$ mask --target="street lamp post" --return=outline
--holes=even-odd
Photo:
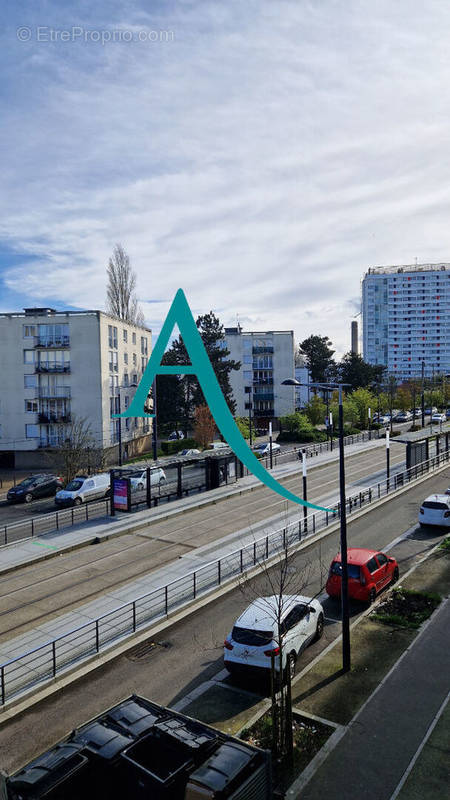
[[[389,430],[386,430],[386,482],[387,492],[389,492],[390,484],[389,480],[390,478],[390,434]]]
[[[272,469],[273,465],[273,446],[272,425],[272,421],[269,421],[269,445],[270,465],[270,469]]]
[[[425,367],[425,363],[423,359],[422,362],[422,373],[421,396],[421,410],[422,424],[422,428],[426,427],[425,426],[425,410],[424,387]]]
[[[246,392],[249,397],[248,405],[249,429],[249,443],[251,448],[253,442],[252,431],[252,386],[248,386],[250,387],[246,387]]]
[[[330,436],[330,450],[333,451],[333,416],[331,410],[329,416]]]
[[[339,504],[340,526],[340,539],[341,567],[342,571],[341,584],[342,628],[342,668],[343,672],[349,671],[351,667],[350,636],[350,622],[348,588],[347,530],[346,517],[345,476],[344,445],[343,389],[350,384],[322,384],[318,383],[302,384],[293,378],[281,382],[285,385],[307,385],[317,388],[338,389],[339,399],[339,486],[340,500]]]
[[[307,473],[306,452],[304,449],[302,452],[302,472],[303,494],[303,498],[306,503],[307,501]],[[304,531],[307,531],[307,508],[306,504],[303,508],[304,526]]]
[[[156,461],[157,459],[157,408],[156,385],[156,376],[152,384],[153,405],[153,413],[154,415],[152,423],[152,440],[153,460]]]

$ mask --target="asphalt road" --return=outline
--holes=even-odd
[[[249,495],[231,497],[212,507],[203,507],[167,520],[152,523],[148,530],[103,541],[98,545],[75,550],[44,562],[32,564],[2,577],[0,589],[0,643],[10,639],[73,609],[135,578],[148,573],[179,558],[183,554],[232,534],[239,540],[238,532],[250,527],[256,533],[258,527],[272,520],[277,525],[286,518],[286,501],[262,486]],[[318,501],[338,492],[338,463],[335,461],[311,470],[308,481],[308,499]],[[385,454],[381,448],[355,454],[348,458],[346,466],[347,486],[364,476],[372,476],[384,467]],[[299,474],[282,480],[283,484],[294,491],[298,488]],[[402,463],[403,447],[393,453],[392,464]],[[298,517],[298,508],[291,507]]]
[[[122,655],[2,725],[0,729],[0,765],[12,772],[53,744],[75,727],[135,691],[163,705],[173,705],[206,680],[210,679],[222,670],[222,642],[237,617],[249,603],[255,592],[267,594],[267,582],[259,578],[252,583],[252,588],[234,589],[179,623],[168,628],[160,638],[167,644],[149,649],[148,654],[140,657],[132,652]],[[399,561],[401,576],[417,557],[436,544],[442,536],[442,531],[423,532],[417,525],[417,508],[424,495],[445,489],[450,479],[450,468],[353,521],[348,521],[349,546],[384,548],[406,530],[409,536],[390,551]],[[292,589],[312,595],[321,594],[329,564],[337,550],[339,533],[336,533],[298,553],[295,562],[297,569]],[[309,648],[301,657],[301,668],[314,658],[339,632],[339,604],[330,600],[323,600],[327,624],[323,638]],[[361,612],[361,606],[352,605],[351,612],[353,616]],[[217,709],[218,720],[222,710]]]

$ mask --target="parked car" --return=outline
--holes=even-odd
[[[398,562],[380,551],[360,548],[349,548],[347,552],[348,570],[348,583],[349,597],[355,600],[371,604],[375,599],[376,595],[386,586],[397,581],[399,574]],[[338,553],[331,564],[328,579],[326,583],[326,591],[330,597],[341,597],[341,581],[342,569],[340,552]]]
[[[54,475],[44,474],[38,474],[26,478],[7,492],[7,501],[11,503],[18,502],[24,502],[29,503],[34,499],[42,497],[46,497],[54,495],[63,486],[63,482],[61,478]]]
[[[376,415],[374,418],[374,422],[376,422],[381,425],[388,426],[390,423],[390,415],[388,414],[381,414],[380,416]]]
[[[421,527],[435,526],[439,527],[450,528],[450,492],[448,489],[445,494],[435,494],[428,496],[419,509],[419,513],[418,520]]]
[[[394,422],[402,423],[403,422],[408,422],[408,421],[412,420],[412,415],[410,412],[406,411],[402,411],[395,415],[393,419]]]
[[[242,675],[254,673],[262,675],[269,675],[273,656],[275,669],[280,672],[280,650],[277,631],[278,622],[280,618],[282,631],[282,670],[290,669],[291,678],[295,672],[296,661],[301,652],[312,641],[322,636],[324,623],[324,611],[318,600],[299,595],[285,595],[281,603],[278,594],[270,597],[258,598],[240,615],[224,642],[224,665],[231,675]]]
[[[181,431],[172,431],[167,439],[172,440],[181,440],[185,438],[183,432]]]
[[[90,501],[108,497],[110,493],[110,477],[109,473],[99,473],[101,474],[87,476],[85,475],[78,476],[71,481],[62,491],[57,492],[55,499],[56,505],[78,505]]]
[[[186,449],[182,450],[179,454],[181,456],[189,456],[198,455],[200,454],[200,450],[193,448],[189,448],[191,449]]]
[[[146,469],[142,470],[139,470],[132,474],[130,478],[130,486],[132,492],[146,489],[147,485],[147,474]],[[159,485],[166,481],[166,475],[163,469],[159,467],[151,468],[150,473],[150,486]]]
[[[265,443],[261,443],[256,445],[252,448],[256,455],[265,456],[270,454],[270,443],[269,442]],[[273,454],[281,450],[280,444],[273,442],[272,445],[272,452]]]
[[[433,413],[431,419],[432,423],[445,423],[446,421],[446,414],[444,413],[436,412],[438,413]]]
[[[432,406],[434,407],[426,407],[424,411],[425,415],[429,416],[435,413],[437,413],[438,410],[437,407]]]
[[[421,408],[414,408],[416,409],[411,409],[411,414],[415,416],[417,418],[421,417]]]
[[[208,445],[208,450],[220,450],[225,448],[229,448],[229,446],[226,442],[218,441],[214,441]]]

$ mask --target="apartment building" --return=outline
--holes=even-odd
[[[39,468],[47,463],[45,451],[60,446],[67,436],[68,426],[74,418],[84,419],[89,423],[95,446],[107,450],[111,460],[118,461],[119,424],[123,456],[127,457],[151,449],[151,420],[142,418],[112,419],[112,414],[126,409],[131,402],[151,351],[151,330],[131,325],[99,311],[56,311],[50,308],[26,308],[22,313],[0,313],[0,360],[3,370],[0,392],[0,463],[4,466]]]
[[[295,377],[301,385],[295,386],[295,410],[300,412],[310,400],[310,390],[308,385],[310,382],[310,374],[307,366],[305,357],[297,352],[295,359]]]
[[[230,380],[237,407],[236,416],[248,416],[251,403],[251,413],[257,427],[267,427],[269,420],[278,418],[295,410],[295,387],[282,385],[283,380],[294,377],[294,333],[290,331],[244,332],[239,324],[236,328],[225,328],[226,345],[230,353],[231,358],[241,363],[240,371],[231,371]]]
[[[370,268],[364,277],[362,284],[363,346],[364,359],[370,363],[386,365],[388,373],[401,380],[405,380],[420,377],[422,373],[422,363],[425,363],[425,375],[430,376],[434,373],[450,373],[450,263],[379,267]]]

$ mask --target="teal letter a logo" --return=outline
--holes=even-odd
[[[156,374],[196,374],[211,413],[224,438],[235,454],[259,480],[287,500],[319,510],[331,510],[304,501],[284,487],[265,469],[248,446],[236,425],[224,398],[183,291],[179,289],[176,294],[141,380],[131,403],[127,410],[113,417],[153,417],[153,414],[147,414],[143,411],[149,390]],[[161,361],[175,324],[178,326],[191,361],[191,365],[181,366],[161,366]]]

